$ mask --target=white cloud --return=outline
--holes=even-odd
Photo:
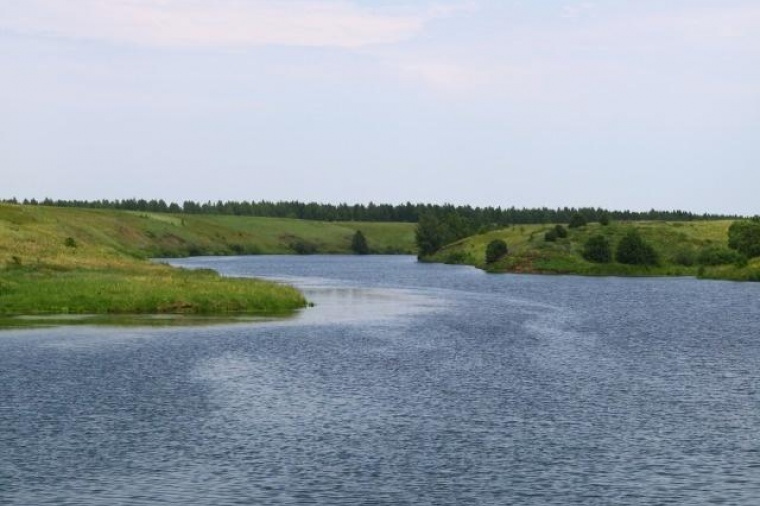
[[[0,30],[26,34],[73,38],[103,40],[121,43],[155,46],[243,46],[270,45],[354,47],[397,42],[411,38],[422,31],[426,22],[437,17],[450,15],[451,9],[434,6],[412,10],[373,9],[359,6],[347,0],[295,0],[291,1],[255,0],[46,0],[0,0]]]

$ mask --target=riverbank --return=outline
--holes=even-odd
[[[186,256],[192,254],[238,254],[258,252],[293,252],[294,243],[343,252],[337,245],[345,235],[350,246],[350,225],[304,223],[294,220],[200,216],[183,217],[114,211],[52,208],[2,204],[0,208],[0,316],[21,315],[117,315],[140,314],[225,315],[286,315],[307,305],[303,294],[291,287],[262,280],[225,278],[213,271],[180,269],[148,261],[153,256]],[[362,224],[365,235],[383,248],[394,244],[403,229],[382,224]]]
[[[565,228],[566,237],[555,237],[547,241],[546,234],[556,229],[556,224],[536,225],[520,225],[469,237],[445,247],[422,261],[471,265],[489,272],[499,273],[564,274],[591,276],[693,276],[701,278],[741,281],[760,281],[760,259],[756,258],[748,261],[733,261],[736,257],[727,246],[727,235],[731,220],[714,221],[664,222],[617,222],[606,225],[592,223],[576,228]],[[658,259],[655,265],[629,265],[614,260],[614,250],[622,238],[632,230],[636,231],[642,239],[654,249]],[[610,246],[613,257],[610,262],[593,262],[584,258],[584,248],[588,240],[595,236],[603,236]],[[493,240],[503,240],[507,245],[508,253],[492,262],[486,262],[486,249]]]

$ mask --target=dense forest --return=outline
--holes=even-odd
[[[485,228],[495,228],[518,224],[569,223],[573,215],[579,215],[589,222],[611,219],[619,221],[646,220],[687,221],[697,220],[734,219],[739,217],[713,214],[696,214],[684,211],[664,211],[652,210],[644,212],[628,211],[611,211],[598,208],[549,208],[481,207],[410,203],[394,205],[390,204],[328,204],[311,202],[307,203],[296,201],[232,201],[202,202],[186,201],[181,204],[159,200],[134,199],[85,201],[81,200],[25,199],[21,202],[14,198],[4,202],[49,206],[124,210],[163,213],[207,214],[288,218],[327,221],[416,222],[423,216],[430,215],[453,224],[457,228],[463,228],[473,232]]]

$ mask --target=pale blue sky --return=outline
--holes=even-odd
[[[425,202],[511,206],[597,206],[619,209],[685,209],[697,212],[760,214],[760,3],[756,0],[611,0],[607,1],[517,0],[365,1],[337,0],[0,0],[0,170],[3,176],[1,198],[163,198],[167,200],[297,200],[329,202]]]

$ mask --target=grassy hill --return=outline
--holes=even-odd
[[[302,295],[291,287],[260,281],[223,278],[212,271],[188,271],[148,262],[146,258],[198,255],[313,252],[326,253],[349,253],[352,235],[362,229],[373,252],[413,252],[414,228],[413,224],[385,223],[333,223],[250,217],[158,214],[135,212],[0,204],[0,315],[38,314],[114,314],[154,313],[211,314],[283,314],[305,305]]]
[[[64,265],[80,265],[96,258],[124,255],[135,257],[173,257],[193,255],[280,254],[306,251],[320,253],[350,253],[351,238],[358,229],[363,232],[373,253],[414,253],[414,225],[406,223],[342,222],[321,222],[290,219],[203,215],[179,215],[109,210],[65,208],[0,204],[0,265],[18,256],[25,262],[33,261],[38,257]],[[74,251],[64,245],[64,241],[70,237],[79,245]]]
[[[425,260],[448,263],[469,264],[491,272],[503,272],[594,275],[631,275],[635,276],[682,275],[738,280],[760,280],[760,259],[754,259],[746,265],[730,263],[719,265],[710,265],[710,252],[725,252],[727,248],[727,231],[732,221],[648,222],[634,222],[614,222],[606,226],[594,223],[575,229],[568,229],[568,236],[549,243],[543,236],[556,225],[520,225],[469,237],[448,246]],[[657,266],[641,266],[625,265],[617,262],[605,263],[593,263],[584,259],[582,255],[585,242],[594,235],[603,235],[608,239],[614,249],[622,237],[632,229],[637,230],[645,241],[652,245],[659,255],[660,261]],[[502,239],[508,244],[509,254],[488,265],[485,260],[486,247],[493,239]]]

